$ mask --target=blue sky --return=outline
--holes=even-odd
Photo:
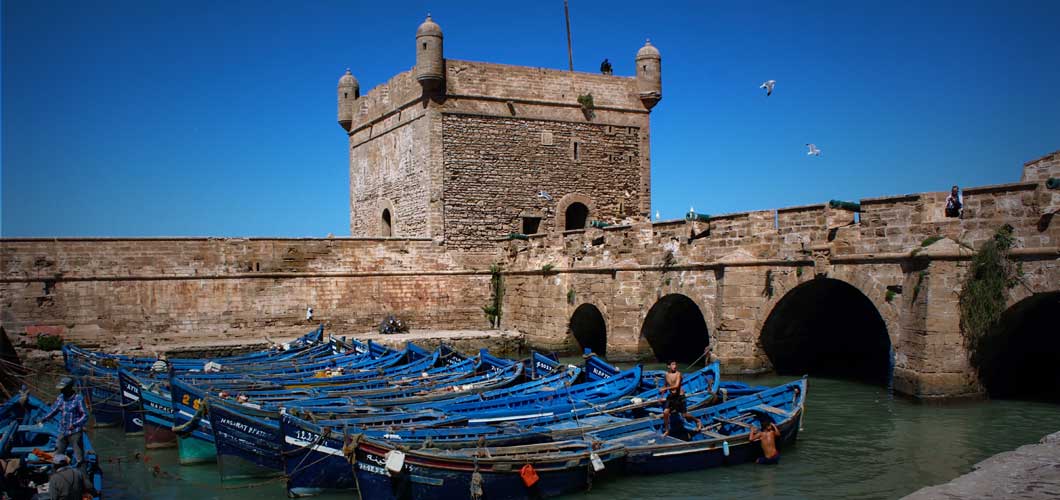
[[[359,80],[364,92],[414,64],[414,31],[429,9],[444,31],[447,58],[565,69],[566,53],[562,1],[331,2],[243,1],[209,2],[7,0],[2,11],[2,236],[348,236],[348,173],[345,135],[335,122],[335,85],[347,66]],[[575,69],[595,72],[605,56],[618,74],[631,75],[635,52],[649,36],[663,54],[663,100],[652,113],[652,207],[673,219],[694,205],[699,212],[715,214],[902,193],[946,190],[951,184],[980,185],[1019,181],[1021,163],[1060,148],[1060,32],[1060,2],[668,2],[570,0]],[[824,155],[816,159],[805,156],[805,142],[817,143]],[[768,99],[757,85],[770,78],[779,83]]]

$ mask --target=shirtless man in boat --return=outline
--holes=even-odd
[[[701,428],[701,421],[692,416],[687,410],[686,400],[682,386],[683,376],[677,369],[677,365],[676,361],[671,360],[668,365],[668,370],[665,376],[665,380],[666,386],[659,388],[660,394],[667,393],[666,400],[666,406],[663,413],[664,431],[663,436],[668,436],[670,431],[670,418],[671,414],[676,413],[682,416],[687,420],[695,420],[697,433]]]
[[[771,421],[767,426],[763,424],[763,430],[759,431],[757,427],[752,427],[750,435],[750,441],[759,441],[763,452],[763,457],[759,457],[755,462],[763,465],[775,465],[779,463],[780,455],[776,447],[776,440],[781,434],[778,427]]]

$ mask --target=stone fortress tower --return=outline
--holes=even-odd
[[[648,42],[636,54],[636,77],[626,77],[445,59],[442,28],[428,16],[415,32],[416,65],[360,96],[357,81],[348,70],[338,83],[338,121],[350,138],[350,230],[353,237],[429,238],[455,249],[471,249],[514,233],[533,234],[584,228],[594,221],[614,223],[650,215],[650,111],[662,97],[660,52]]]

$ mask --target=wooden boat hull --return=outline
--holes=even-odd
[[[634,475],[652,475],[703,470],[710,468],[749,463],[763,456],[760,444],[741,439],[729,442],[727,456],[722,441],[695,442],[669,449],[661,449],[657,447],[627,447],[627,455],[622,467],[625,474]],[[781,450],[796,440],[799,428],[798,421],[781,427],[781,436],[776,442]]]
[[[144,418],[143,423],[145,447],[150,449],[177,447],[177,434],[172,430],[173,424],[173,409],[171,397],[168,393],[159,393],[149,388],[141,390],[141,406],[144,410]]]
[[[141,401],[141,384],[122,369],[118,375],[122,416],[123,428],[127,435],[134,435],[143,433],[143,428],[144,412]]]
[[[236,408],[211,400],[208,413],[213,433],[218,462],[222,465],[222,478],[254,476],[275,474],[283,469],[282,449],[281,444],[283,439],[278,422],[255,417],[241,412]],[[244,465],[252,465],[262,470],[255,470]]]
[[[485,459],[477,463],[468,459],[454,460],[408,451],[405,456],[404,467],[399,475],[391,476],[385,468],[386,453],[393,448],[378,443],[361,441],[357,447],[353,466],[361,499],[382,500],[412,498],[423,500],[462,498],[470,497],[473,474],[477,470],[482,478],[483,499],[526,499],[552,497],[586,490],[593,479],[588,452],[574,455],[563,454],[551,459],[536,459],[533,464],[539,480],[528,488],[520,474],[523,461],[508,461],[504,463],[490,463]],[[613,461],[622,455],[621,449],[598,452],[605,463]]]
[[[348,459],[343,453],[344,437],[341,431],[326,431],[318,426],[284,416],[280,426],[283,437],[282,446],[284,462],[284,472],[287,478],[287,489],[289,497],[298,497],[315,495],[334,490],[348,490],[356,488],[356,480]]]

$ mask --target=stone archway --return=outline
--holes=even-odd
[[[699,358],[710,341],[709,334],[705,319],[698,305],[687,296],[675,293],[664,296],[657,301],[648,312],[641,329],[641,336],[647,341],[656,357],[660,362],[677,361],[683,364],[691,363]]]
[[[857,288],[843,281],[829,278],[818,278],[799,285],[788,292],[779,300],[763,324],[760,343],[777,373],[788,375],[801,375],[805,374],[852,379],[887,386],[893,374],[893,350],[885,321],[872,301]]]
[[[564,214],[565,224],[564,230],[570,230],[583,229],[587,226],[588,222],[589,211],[587,206],[579,202],[576,202],[569,205],[566,209]]]
[[[556,209],[556,228],[561,231],[577,229],[583,229],[588,226],[590,217],[594,212],[594,205],[589,197],[585,195],[577,193],[571,193],[564,196],[557,202]]]
[[[379,227],[378,234],[381,237],[387,238],[396,236],[398,232],[397,230],[396,211],[393,202],[388,199],[381,199],[377,208],[378,220]]]
[[[388,208],[384,208],[382,212],[381,219],[381,237],[392,237],[392,218],[390,210]]]
[[[588,349],[600,356],[606,356],[607,333],[606,324],[603,316],[597,307],[589,303],[585,303],[578,307],[571,316],[569,330],[581,350]]]
[[[1028,399],[1060,402],[1060,366],[1056,361],[1060,356],[1060,335],[1055,335],[1058,330],[1056,312],[1060,310],[1060,291],[1035,294],[1016,303],[1003,313],[997,327],[981,341],[972,356],[973,364],[978,371],[980,380],[990,396],[996,398]]]

